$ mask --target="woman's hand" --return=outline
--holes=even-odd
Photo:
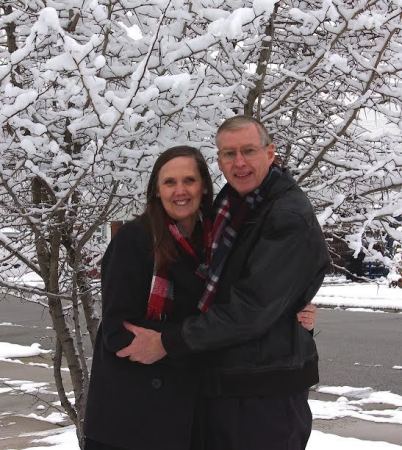
[[[167,354],[161,342],[161,333],[134,325],[128,322],[123,322],[124,327],[135,335],[132,343],[117,352],[116,351],[116,356],[123,358],[128,357],[130,361],[137,362],[144,364],[151,364],[163,358]]]

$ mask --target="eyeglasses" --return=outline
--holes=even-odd
[[[238,151],[227,149],[229,150],[223,150],[218,152],[218,156],[221,161],[224,162],[233,162],[236,158],[239,152],[245,160],[252,160],[257,157],[262,147],[254,148],[256,147],[249,147],[251,148],[246,148]]]

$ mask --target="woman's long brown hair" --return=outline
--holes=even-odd
[[[200,207],[203,216],[206,217],[211,214],[211,210],[213,198],[213,189],[211,179],[206,162],[200,151],[198,149],[188,146],[176,146],[168,149],[159,155],[153,167],[147,187],[147,197],[146,208],[144,213],[150,225],[153,238],[155,259],[158,268],[164,268],[176,259],[177,255],[175,243],[167,227],[167,220],[168,216],[158,195],[158,179],[160,170],[166,163],[175,158],[180,157],[190,157],[195,160],[203,182],[204,192]]]

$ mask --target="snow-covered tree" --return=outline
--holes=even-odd
[[[204,69],[193,63],[188,66],[181,60],[166,63],[167,50],[182,38],[185,21],[179,18],[186,12],[171,2],[126,2],[124,9],[120,2],[61,2],[47,7],[41,1],[18,5],[11,1],[3,6],[0,62],[1,97],[0,178],[1,182],[0,205],[2,214],[1,253],[2,263],[1,284],[7,291],[47,305],[57,337],[55,356],[55,377],[62,405],[78,428],[80,438],[88,377],[88,371],[83,345],[82,315],[93,344],[98,322],[94,306],[99,284],[89,276],[104,250],[104,244],[96,242],[93,236],[100,225],[127,208],[138,210],[144,183],[155,153],[179,141],[197,140],[193,122],[198,118],[193,102],[202,102],[198,96],[210,97],[212,90],[205,91]],[[70,371],[75,401],[74,405],[67,397],[60,370],[62,354]],[[20,277],[27,272],[36,273],[43,282],[43,288],[25,286]],[[207,129],[199,140],[212,133],[215,123],[204,125],[199,120],[197,127]]]
[[[402,92],[402,4],[401,0],[247,0],[148,0],[40,0],[22,1],[0,0],[0,264],[0,284],[4,291],[47,306],[56,332],[55,377],[62,403],[80,433],[89,373],[82,343],[86,332],[93,343],[98,322],[95,306],[99,285],[92,276],[106,245],[95,238],[99,226],[114,217],[126,217],[141,210],[144,186],[155,156],[162,150],[180,142],[200,147],[210,160],[214,179],[221,183],[214,162],[214,132],[223,118],[238,113],[252,114],[265,122],[283,160],[314,203],[323,226],[358,252],[363,244],[374,253],[376,236],[387,233],[400,240],[396,225],[402,212],[401,185],[402,149],[401,114]],[[70,370],[76,404],[67,398],[60,372],[62,354]],[[34,288],[23,283],[23,273],[35,273],[44,284]]]

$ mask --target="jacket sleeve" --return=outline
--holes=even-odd
[[[170,356],[179,356],[187,353],[211,350],[243,343],[249,340],[256,339],[265,334],[282,315],[290,312],[294,313],[312,299],[322,282],[329,263],[327,248],[320,228],[314,215],[307,220],[304,216],[290,211],[276,211],[275,218],[264,223],[257,241],[250,253],[242,271],[242,275],[232,286],[230,292],[230,302],[222,304],[213,304],[207,312],[195,317],[188,317],[180,328],[165,330],[162,334],[162,343]]]
[[[102,262],[102,336],[104,345],[108,351],[115,352],[128,345],[132,342],[134,336],[122,326],[124,320],[144,326],[153,327],[144,320],[146,310],[147,298],[152,275],[152,262],[147,264],[150,258],[147,254],[148,249],[144,243],[147,237],[143,228],[133,223],[131,223],[122,227],[111,241],[107,249]]]

